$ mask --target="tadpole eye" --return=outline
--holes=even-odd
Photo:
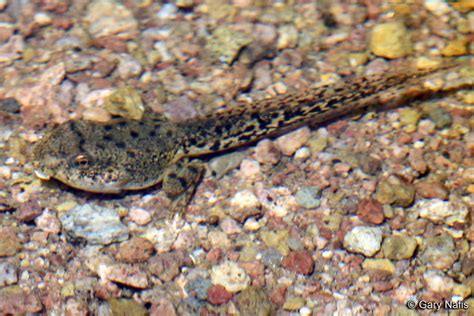
[[[75,157],[74,160],[75,165],[81,167],[85,167],[89,166],[90,162],[89,159],[86,155],[80,154]]]

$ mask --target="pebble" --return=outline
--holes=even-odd
[[[327,146],[328,142],[328,133],[327,129],[323,128],[321,128],[317,130],[315,134],[313,134],[308,141],[308,146],[310,150],[313,155],[316,155],[323,151]]]
[[[450,293],[454,286],[454,280],[449,277],[445,276],[442,272],[433,270],[429,270],[424,273],[423,274],[423,278],[429,290],[435,292],[439,292]]]
[[[344,238],[344,247],[351,252],[360,253],[366,256],[370,257],[374,255],[378,252],[381,246],[382,238],[382,232],[380,228],[376,227],[356,226],[347,233]]]
[[[393,59],[410,55],[412,51],[412,44],[409,35],[405,26],[402,22],[387,22],[385,23],[377,24],[372,31],[370,39],[370,48],[373,53],[378,56]]]
[[[298,31],[294,25],[289,24],[287,25],[281,25],[278,29],[278,33],[277,48],[280,49],[292,48],[296,47],[298,40],[298,36],[299,32]]]
[[[119,58],[119,63],[117,67],[117,71],[119,75],[120,78],[124,80],[140,76],[143,72],[143,68],[139,61],[135,59],[135,58],[128,54],[121,54]]]
[[[200,300],[207,300],[208,294],[208,290],[212,285],[211,281],[202,277],[195,277],[197,278],[193,279],[186,283],[185,288],[186,288],[186,292],[191,293],[195,293],[197,298]]]
[[[131,220],[137,224],[142,226],[147,224],[151,222],[152,218],[151,214],[147,211],[141,208],[137,208],[133,207],[135,208],[131,208],[128,215],[129,215],[130,219]]]
[[[307,147],[303,147],[299,149],[295,152],[294,158],[298,160],[305,161],[309,158],[311,157],[311,150]]]
[[[233,218],[240,222],[244,222],[248,218],[255,215],[260,214],[261,203],[257,197],[252,191],[248,190],[238,191],[230,200],[231,211],[229,215]]]
[[[420,200],[415,204],[414,209],[419,210],[420,217],[429,219],[435,223],[443,223],[449,226],[457,226],[466,224],[468,220],[469,210],[467,206],[463,202],[459,200],[455,200],[445,201],[438,199],[433,199],[429,200]]]
[[[206,48],[212,56],[220,61],[225,63],[230,64],[236,59],[241,49],[251,43],[252,37],[244,33],[233,30],[225,26],[218,26],[213,32],[211,37],[207,40]]]
[[[111,315],[124,315],[143,316],[147,316],[148,312],[146,308],[142,305],[133,299],[121,299],[112,298],[107,301],[110,308]]]
[[[390,235],[385,238],[382,244],[382,251],[385,258],[392,260],[400,260],[409,259],[413,256],[415,251],[417,247],[417,242],[415,238],[409,236],[401,235]]]
[[[169,282],[176,278],[180,273],[181,266],[184,264],[184,254],[181,252],[167,252],[155,256],[149,260],[148,269],[153,275],[158,276],[161,280],[165,282]]]
[[[445,47],[440,51],[442,55],[447,57],[462,56],[467,54],[467,49],[468,43],[469,43],[467,39],[463,37],[459,37],[455,39],[448,42],[447,43]]]
[[[91,36],[96,39],[103,37],[115,36],[122,39],[133,39],[138,33],[138,24],[134,17],[133,13],[118,1],[110,0],[95,0],[89,4],[84,20],[88,26],[88,31]]]
[[[275,146],[272,141],[268,140],[269,139],[265,139],[257,143],[255,150],[255,158],[259,163],[264,164],[269,164],[274,165],[278,163],[280,161],[281,157],[281,153]]]
[[[110,114],[127,118],[135,120],[141,120],[144,114],[145,108],[139,93],[135,89],[128,87],[117,88],[113,93],[106,97],[104,107]]]
[[[250,286],[239,294],[236,301],[237,308],[239,309],[241,315],[251,315],[268,316],[272,315],[272,306],[270,301],[264,289],[262,288],[257,288],[253,286]]]
[[[250,283],[250,279],[245,270],[239,267],[237,263],[230,261],[226,261],[220,265],[211,267],[213,268],[210,273],[212,282],[215,285],[219,284],[223,286],[229,292],[233,293],[241,291],[247,288]]]
[[[76,238],[83,238],[93,244],[101,244],[106,245],[115,242],[123,241],[128,239],[128,230],[126,226],[122,224],[116,210],[88,203],[89,204],[79,205],[64,213],[60,218],[63,228]]]
[[[362,268],[365,270],[374,271],[382,271],[387,273],[391,275],[394,274],[395,270],[395,266],[390,260],[386,259],[376,259],[366,258],[362,264]]]
[[[268,246],[266,247],[272,247],[276,249],[280,252],[280,254],[284,256],[288,255],[289,251],[288,241],[289,237],[289,233],[288,230],[280,230],[275,232],[271,231],[262,231],[261,234],[261,238],[263,242]]]
[[[151,256],[154,251],[154,246],[151,242],[146,239],[138,237],[136,237],[122,243],[121,243],[116,256],[117,260],[122,261],[126,263],[139,263],[147,261]]]
[[[428,113],[428,117],[435,123],[436,128],[440,129],[448,127],[452,124],[452,117],[450,113],[443,109],[439,108],[434,108],[436,109],[430,109]]]
[[[357,216],[362,220],[368,223],[375,224],[381,224],[384,220],[384,215],[382,206],[378,201],[373,199],[367,198],[368,199],[363,199],[358,203],[357,208]]]
[[[413,202],[415,197],[415,190],[413,186],[403,181],[395,176],[391,176],[386,179],[382,180],[377,186],[376,192],[375,196],[378,201],[383,204],[390,204],[396,206],[406,207],[410,206]]]
[[[106,265],[100,268],[101,277],[111,281],[131,287],[139,289],[143,289],[148,287],[148,283],[147,274],[141,270],[138,265],[120,264],[116,264],[112,265]]]
[[[415,188],[417,193],[421,196],[428,199],[436,199],[447,200],[449,196],[449,194],[448,190],[442,183],[435,181],[421,181],[416,183],[415,184]]]
[[[259,162],[255,160],[251,159],[243,159],[240,165],[240,172],[243,177],[249,179],[253,179],[257,177],[261,172],[261,170]]]
[[[106,110],[104,108],[92,107],[91,108],[87,108],[82,114],[83,119],[96,122],[103,123],[109,122],[112,118],[111,114]]]
[[[0,229],[0,257],[9,257],[13,256],[17,254],[17,252],[21,251],[23,248],[21,241],[18,239],[15,233],[6,229]]]
[[[399,110],[400,116],[400,123],[405,126],[416,126],[420,119],[422,115],[421,111],[418,110],[414,108],[402,108]]]
[[[282,263],[283,267],[293,272],[300,274],[306,275],[310,275],[314,270],[314,261],[311,255],[307,251],[301,250],[303,251],[291,251],[288,255],[283,258]]]
[[[9,113],[16,114],[14,113],[19,113],[21,107],[17,100],[14,98],[6,98],[1,100],[0,101],[0,111],[3,111]]]
[[[292,132],[279,137],[276,139],[275,144],[285,156],[292,156],[297,150],[305,145],[308,141],[310,139],[311,133],[310,129],[306,126]]]
[[[207,300],[212,304],[215,305],[219,305],[224,304],[228,302],[233,298],[233,294],[227,291],[225,287],[219,284],[215,284],[208,288],[207,296]]]
[[[425,174],[428,170],[428,165],[424,159],[423,154],[423,150],[419,149],[412,148],[409,152],[408,159],[409,162],[411,167],[415,170],[421,174]]]
[[[11,263],[7,262],[0,262],[0,288],[5,286],[14,284],[18,282],[17,270],[16,266]]]
[[[220,228],[222,229],[224,233],[228,235],[233,234],[237,234],[242,232],[242,228],[241,227],[234,219],[230,218],[224,218],[219,224]]]
[[[44,212],[38,217],[35,220],[36,225],[43,231],[53,234],[58,234],[61,230],[61,223],[57,217],[53,214],[47,210]]]
[[[289,297],[291,298],[287,298],[283,304],[283,309],[290,311],[297,311],[303,307],[306,303],[305,299],[301,297]]]
[[[39,314],[43,308],[40,300],[31,290],[29,295],[18,286],[8,286],[0,289],[0,314],[5,315],[20,315]]]
[[[221,248],[225,249],[230,248],[231,244],[231,242],[225,232],[219,231],[210,231],[208,235],[208,239],[211,244],[213,248]]]
[[[457,251],[453,240],[451,236],[445,234],[440,236],[430,237],[423,240],[422,249],[421,255],[419,255],[421,261],[432,266],[433,268],[444,271],[450,269],[454,263],[458,258],[459,255]]]
[[[364,173],[368,175],[375,175],[381,171],[382,167],[382,162],[380,159],[376,159],[367,154],[362,153],[358,155],[357,156],[357,162],[359,166]]]
[[[229,154],[221,155],[218,157],[211,159],[209,163],[209,167],[215,174],[217,178],[221,178],[230,171],[236,169],[241,163],[245,156],[242,152],[234,152]]]
[[[321,190],[319,187],[315,186],[304,186],[299,189],[295,195],[296,202],[301,206],[307,209],[311,209],[319,207],[321,203]]]

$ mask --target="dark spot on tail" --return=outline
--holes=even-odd
[[[116,145],[118,148],[122,149],[126,147],[126,144],[123,142],[117,142]]]
[[[136,131],[132,130],[131,132],[130,130],[130,136],[133,138],[137,138],[139,135],[140,134]]]

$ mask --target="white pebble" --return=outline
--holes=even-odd
[[[380,249],[382,240],[382,232],[380,228],[376,227],[356,226],[344,236],[344,247],[351,252],[360,253],[366,256],[370,257],[374,255]]]
[[[151,214],[147,211],[143,209],[139,208],[132,208],[129,213],[129,216],[132,221],[139,225],[145,225],[152,221],[150,220],[152,219]]]

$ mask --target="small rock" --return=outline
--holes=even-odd
[[[226,261],[220,265],[212,267],[211,274],[210,272],[212,282],[214,285],[219,284],[223,285],[227,291],[233,293],[241,291],[245,289],[249,286],[250,282],[250,278],[246,273],[244,269],[240,268],[237,263],[230,261]]]
[[[150,309],[150,316],[177,316],[177,314],[176,310],[171,301],[165,298],[161,298],[158,302],[154,302],[152,305]]]
[[[449,196],[449,194],[448,190],[442,183],[433,181],[420,181],[415,184],[415,188],[417,193],[421,196],[425,198],[432,199],[436,199],[447,200]]]
[[[445,234],[439,236],[426,238],[423,242],[422,247],[423,248],[421,253],[420,258],[423,262],[428,264],[437,269],[445,271],[445,270],[450,269],[459,256],[458,251],[457,251],[453,240],[451,236]]]
[[[389,178],[383,180],[378,184],[376,192],[376,198],[380,203],[385,204],[390,204],[396,206],[406,207],[411,205],[413,203],[415,196],[415,190],[413,186],[404,182],[399,178],[394,176],[390,176]]]
[[[5,287],[5,286],[14,284],[18,282],[17,270],[16,266],[8,262],[0,262],[0,287]]]
[[[259,163],[264,164],[269,164],[273,165],[277,164],[280,160],[281,159],[281,155],[280,151],[276,148],[272,141],[268,140],[269,139],[264,139],[258,143],[255,149],[255,158]]]
[[[166,102],[163,106],[166,116],[167,117],[174,122],[181,122],[189,120],[195,118],[198,114],[197,110],[195,109],[194,102],[187,97],[183,96],[169,102]],[[230,156],[230,154],[225,156]]]
[[[245,156],[242,152],[238,152],[231,153],[219,156],[210,160],[209,165],[210,169],[215,173],[217,178],[220,178],[226,174],[230,171],[236,169],[241,163]]]
[[[15,255],[20,251],[21,251],[23,247],[21,242],[17,237],[14,232],[11,231],[6,229],[0,229],[0,257],[10,257]]]
[[[445,201],[438,199],[434,199],[430,200],[420,200],[415,204],[414,209],[419,209],[420,217],[428,219],[436,223],[443,223],[449,226],[457,226],[466,224],[468,218],[469,210],[467,206],[460,200]]]
[[[292,156],[296,151],[307,143],[311,135],[310,129],[306,126],[292,132],[282,136],[276,139],[275,143],[282,153],[287,156]]]
[[[135,59],[135,58],[128,54],[120,54],[119,61],[119,63],[117,67],[117,74],[118,72],[120,78],[124,80],[140,76],[143,72],[143,68],[139,61]]]
[[[301,297],[293,297],[286,299],[286,300],[283,305],[283,309],[285,310],[292,311],[297,311],[305,305],[306,303],[305,299],[304,299]]]
[[[181,267],[184,263],[184,252],[169,252],[167,253],[163,253],[153,257],[149,260],[149,264],[148,269],[152,274],[158,276],[162,281],[167,282],[172,281],[175,277],[179,275]]]
[[[298,31],[294,25],[283,25],[278,28],[278,35],[277,48],[279,49],[292,48],[296,47],[298,39]]]
[[[406,56],[411,54],[412,50],[412,44],[408,33],[403,23],[399,22],[388,22],[386,23],[377,24],[372,31],[370,41],[370,48],[373,53],[378,56],[392,59]]]
[[[373,271],[381,271],[391,275],[395,272],[395,266],[390,260],[386,259],[373,259],[369,258],[364,260],[365,261],[361,264],[364,270]]]
[[[138,23],[135,19],[132,12],[123,5],[117,1],[111,0],[96,0],[89,4],[84,20],[88,26],[88,31],[94,39],[111,36],[115,36],[122,39],[134,39],[138,33]]]
[[[344,236],[344,247],[348,250],[353,252],[360,253],[366,256],[370,257],[374,255],[380,249],[382,240],[382,232],[380,228],[376,227],[356,226]]]
[[[260,165],[256,160],[250,159],[243,159],[240,165],[240,172],[244,178],[251,179],[255,179],[261,172]]]
[[[102,108],[94,107],[90,107],[92,108],[87,108],[82,114],[83,119],[86,120],[102,123],[105,123],[110,121],[112,117],[108,111]]]
[[[229,215],[233,218],[240,222],[244,222],[248,218],[255,215],[260,214],[261,203],[252,191],[248,190],[244,190],[236,193],[230,200],[230,206],[232,210]]]
[[[272,315],[272,306],[270,301],[266,293],[263,289],[251,286],[241,292],[237,298],[236,303],[237,307],[240,311],[240,315],[249,315],[268,316]]]
[[[382,206],[377,200],[371,199],[363,199],[358,203],[357,208],[357,216],[362,220],[369,223],[376,224],[381,224],[384,220],[384,215]]]
[[[73,236],[77,238],[84,238],[89,242],[95,244],[108,244],[115,242],[123,241],[128,239],[128,230],[126,226],[120,222],[120,218],[115,210],[108,208],[91,204],[83,204],[75,207],[63,214],[60,219],[65,230],[69,232]]]
[[[423,278],[426,284],[428,289],[434,292],[445,292],[450,293],[454,286],[454,280],[449,277],[446,276],[445,277],[443,273],[439,271],[438,271],[431,270],[427,271],[423,274]]]
[[[146,239],[138,237],[135,237],[125,242],[121,243],[116,257],[118,261],[119,260],[128,263],[139,263],[144,262],[148,260],[152,254],[154,250],[154,246],[151,242]]]
[[[15,315],[38,314],[43,308],[40,299],[35,295],[33,293],[27,294],[18,286],[11,286],[0,289],[0,314],[5,315]]]
[[[307,209],[311,209],[319,207],[321,203],[320,199],[321,195],[321,191],[319,187],[315,186],[304,186],[299,189],[295,195],[296,202],[301,206]]]
[[[282,263],[283,267],[293,272],[305,275],[309,275],[313,272],[314,268],[314,261],[309,253],[305,251],[293,251],[283,258]]]
[[[387,236],[384,240],[382,244],[382,250],[384,257],[393,260],[397,260],[410,259],[413,255],[417,247],[417,243],[415,238],[407,236],[397,235],[390,235],[392,236]]]
[[[111,315],[123,316],[127,315],[140,316],[148,316],[148,311],[144,306],[132,299],[120,299],[112,298],[107,301],[110,307]]]
[[[469,43],[467,39],[463,37],[460,37],[453,40],[449,41],[445,47],[441,50],[441,54],[444,56],[449,57],[458,56],[462,56],[467,54],[467,49],[468,43]]]
[[[221,221],[220,221],[219,225],[225,234],[229,235],[232,234],[237,234],[242,232],[242,228],[240,226],[234,219],[230,218],[225,218]]]
[[[381,160],[377,159],[374,158],[369,155],[364,153],[361,153],[357,155],[357,162],[359,166],[363,172],[369,175],[375,175],[380,171],[382,167],[382,163]]]
[[[307,147],[303,147],[299,149],[295,152],[294,158],[298,160],[305,161],[309,158],[311,157],[311,152],[309,148]]]
[[[276,232],[268,231],[262,231],[261,234],[261,238],[264,243],[269,247],[271,247],[275,248],[279,251],[281,255],[286,256],[289,252],[289,248],[288,244],[289,234],[288,230],[280,230]]]
[[[35,222],[38,227],[39,228],[44,231],[53,234],[58,234],[61,230],[61,223],[57,217],[53,214],[48,211],[44,211],[40,216],[35,219]]]
[[[3,111],[7,113],[13,113],[11,114],[19,113],[20,111],[20,105],[16,99],[14,98],[6,98],[0,100],[0,111]]]
[[[287,289],[287,287],[283,286],[279,286],[281,287],[276,288],[271,294],[270,298],[273,304],[278,305],[283,305],[285,301],[285,296]]]
[[[198,278],[193,279],[186,283],[186,291],[189,293],[194,293],[199,300],[207,300],[208,294],[208,290],[212,285],[211,281],[209,279],[205,279],[201,277],[196,277]]]
[[[210,243],[213,248],[221,248],[226,249],[230,247],[231,246],[231,242],[228,237],[224,232],[220,231],[210,231],[208,235],[208,239]]]
[[[428,165],[424,159],[423,154],[423,150],[419,149],[412,148],[409,153],[408,160],[412,168],[421,174],[425,174],[428,170]]]
[[[104,107],[107,111],[113,115],[121,116],[127,118],[135,120],[141,120],[145,109],[141,98],[139,93],[135,89],[128,87],[122,87],[115,91],[105,99]]]
[[[219,284],[217,284],[212,286],[208,288],[207,298],[210,303],[214,305],[219,305],[224,304],[231,300],[233,298],[233,294],[227,291],[225,287]]]
[[[150,213],[147,211],[143,209],[139,208],[131,208],[129,214],[130,220],[131,220],[137,224],[142,226],[147,224],[151,222],[152,218]]]
[[[308,142],[308,145],[312,154],[317,155],[321,152],[327,147],[328,141],[328,133],[327,129],[323,128],[321,128],[316,131],[316,133],[311,136]]]
[[[222,62],[229,64],[231,64],[237,57],[242,48],[250,44],[252,40],[251,36],[248,35],[242,32],[235,31],[227,27],[223,26],[218,26],[214,31],[211,36],[208,40],[206,45],[206,49],[210,52],[211,56],[213,56]]]
[[[441,108],[437,108],[433,109],[430,109],[428,113],[428,117],[435,123],[436,128],[440,129],[445,128],[451,126],[452,122],[452,117],[450,113],[445,110]]]
[[[403,108],[399,110],[400,116],[400,123],[405,126],[416,126],[422,115],[421,111],[418,110],[414,108]]]
[[[131,287],[139,289],[143,289],[148,287],[148,281],[146,272],[141,271],[139,265],[119,264],[113,264],[115,265],[104,266],[101,270],[101,276],[111,281]]]

